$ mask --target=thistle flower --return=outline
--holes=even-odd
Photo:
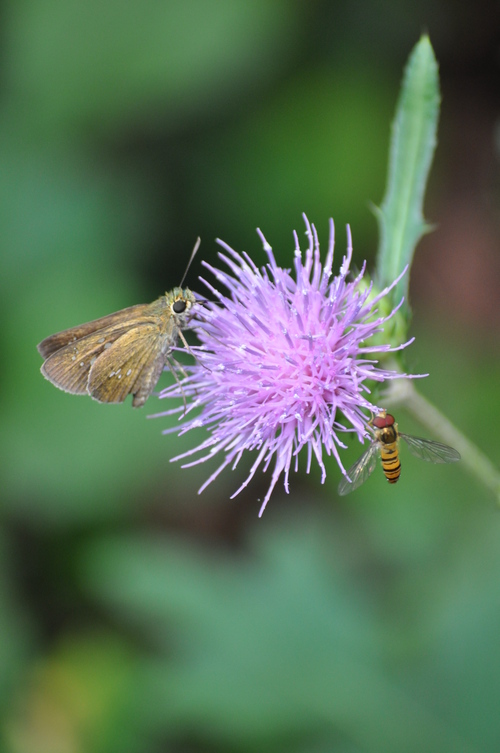
[[[261,515],[282,472],[288,494],[290,468],[297,470],[299,452],[306,448],[308,473],[314,456],[322,472],[322,483],[327,476],[322,453],[334,456],[342,472],[346,473],[338,450],[345,447],[338,434],[348,431],[357,433],[360,442],[368,435],[366,414],[377,413],[382,409],[371,400],[367,380],[378,382],[409,376],[381,368],[371,356],[373,352],[388,353],[406,347],[412,340],[399,346],[366,344],[373,335],[380,332],[401,304],[387,316],[377,314],[378,304],[397,283],[400,277],[375,296],[371,284],[364,281],[365,263],[354,281],[347,281],[352,255],[351,233],[347,227],[348,248],[338,275],[331,279],[334,249],[334,226],[331,220],[328,254],[322,267],[316,229],[304,217],[309,245],[304,258],[295,232],[295,276],[278,266],[271,248],[258,229],[269,262],[260,270],[245,253],[240,254],[218,240],[225,252],[218,255],[229,270],[225,271],[203,264],[229,293],[223,294],[209,282],[200,278],[217,300],[206,305],[202,321],[195,322],[201,345],[194,348],[198,362],[188,369],[188,376],[162,393],[161,397],[184,397],[188,407],[175,408],[159,416],[182,412],[179,435],[203,426],[210,434],[202,443],[172,460],[184,460],[198,453],[202,456],[183,465],[189,467],[203,462],[220,453],[224,456],[218,468],[199,489],[200,494],[226,466],[236,467],[245,450],[258,452],[246,479],[232,496],[236,496],[250,481],[259,467],[266,471],[274,460],[270,485],[260,510]],[[199,408],[198,416],[190,417]]]

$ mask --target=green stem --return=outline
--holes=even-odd
[[[400,379],[392,382],[387,395],[390,404],[402,405],[423,425],[434,435],[460,452],[463,464],[472,475],[493,492],[500,505],[500,473],[486,455],[448,420],[437,408],[418,392],[411,380]]]

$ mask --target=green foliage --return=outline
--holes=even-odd
[[[128,124],[143,123],[162,132],[192,118],[216,98],[227,96],[244,80],[257,81],[266,75],[268,66],[276,66],[283,50],[274,43],[279,39],[284,46],[299,17],[283,2],[267,3],[263,0],[243,0],[236,5],[229,0],[206,3],[201,0],[191,0],[181,3],[142,2],[111,0],[105,3],[94,0],[82,4],[75,0],[57,4],[43,1],[32,5],[12,4],[9,9],[9,76],[18,107],[30,109],[33,116],[23,123],[33,136],[79,140],[100,132],[111,135]],[[255,55],[256,44],[260,49],[260,56]]]
[[[297,520],[255,527],[244,558],[196,548],[176,538],[134,535],[97,541],[84,552],[83,574],[92,592],[112,611],[116,620],[130,623],[155,650],[154,658],[144,660],[144,675],[136,692],[157,735],[189,736],[196,729],[218,750],[285,750],[292,739],[294,750],[306,750],[314,738],[330,739],[333,748],[352,745],[360,752],[494,751],[494,735],[488,743],[488,727],[498,730],[496,706],[491,698],[500,661],[494,626],[500,617],[500,599],[486,600],[500,563],[496,543],[500,530],[497,520],[484,542],[483,556],[471,567],[476,545],[460,525],[460,551],[426,537],[429,578],[396,553],[381,549],[379,563],[395,570],[381,579],[368,574],[376,560],[376,539],[365,538],[363,552],[352,538],[347,546],[340,521],[302,513]],[[467,672],[479,678],[488,662],[490,679],[481,690],[476,682],[474,705],[468,710]],[[434,523],[434,534],[445,535],[445,516]],[[464,660],[461,646],[474,642],[473,656]],[[493,522],[489,514],[477,523],[476,534]],[[482,705],[481,721],[467,717]],[[407,504],[412,495],[406,495],[388,506]],[[481,594],[469,589],[483,581]],[[400,533],[408,539],[412,532],[401,526]],[[473,614],[463,606],[474,602]],[[468,737],[469,728],[476,728],[476,736]]]

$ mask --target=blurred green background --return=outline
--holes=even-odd
[[[186,282],[197,291],[201,259],[215,261],[217,236],[262,264],[265,258],[254,228],[261,227],[282,265],[291,266],[294,227],[302,234],[302,211],[316,224],[326,251],[329,216],[336,220],[338,257],[344,252],[346,222],[352,226],[356,265],[374,257],[378,235],[369,202],[380,203],[384,190],[389,132],[404,63],[423,29],[429,32],[440,66],[443,100],[438,150],[426,203],[426,218],[436,226],[418,248],[411,284],[416,342],[408,352],[410,370],[431,373],[419,388],[498,463],[498,427],[500,184],[499,7],[485,2],[305,2],[250,0],[15,1],[3,3],[0,93],[0,256],[1,358],[0,705],[1,749],[13,753],[201,753],[219,751],[310,753],[497,752],[500,745],[500,518],[492,496],[460,466],[427,466],[404,453],[402,482],[390,489],[379,471],[353,496],[337,499],[338,467],[329,461],[327,483],[321,487],[319,473],[293,475],[289,497],[279,484],[261,521],[256,516],[270,477],[259,475],[235,501],[228,498],[243,480],[245,466],[224,474],[199,497],[196,491],[214,465],[183,471],[168,459],[197,440],[160,435],[174,421],[145,419],[165,407],[153,396],[144,410],[102,405],[58,391],[40,376],[36,343],[53,332],[157,296],[178,283],[197,234],[203,244]],[[398,416],[403,432],[426,434],[402,412]],[[361,448],[352,440],[345,463],[355,460]]]

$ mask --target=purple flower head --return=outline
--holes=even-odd
[[[209,436],[198,446],[172,460],[186,459],[199,452],[202,456],[182,466],[189,467],[221,453],[224,457],[218,468],[202,486],[200,492],[227,466],[235,468],[245,450],[256,451],[256,457],[248,476],[233,497],[247,485],[261,465],[264,472],[274,463],[270,485],[260,510],[261,515],[282,472],[287,493],[290,468],[297,470],[299,452],[306,447],[308,473],[314,456],[322,471],[322,482],[326,476],[322,451],[334,456],[345,475],[338,448],[345,448],[338,435],[353,430],[361,441],[368,435],[366,413],[378,413],[382,408],[369,400],[368,379],[378,382],[408,376],[378,367],[370,355],[376,351],[385,353],[406,347],[412,340],[398,347],[368,345],[367,341],[391,318],[399,306],[386,317],[377,314],[377,304],[394,286],[400,278],[374,296],[371,285],[363,281],[365,266],[354,280],[347,281],[352,255],[351,235],[348,227],[348,248],[338,275],[333,277],[334,227],[331,220],[329,246],[325,264],[321,264],[317,232],[304,216],[309,246],[303,256],[295,233],[294,274],[278,266],[271,248],[259,230],[269,262],[260,270],[245,253],[240,254],[218,240],[225,252],[218,255],[228,270],[223,271],[203,263],[228,293],[222,293],[206,280],[201,279],[217,300],[207,305],[196,329],[202,345],[194,348],[198,362],[188,369],[188,376],[162,393],[161,397],[184,397],[188,405],[162,414],[182,413],[180,434],[204,426]],[[190,414],[200,408],[195,418]]]

